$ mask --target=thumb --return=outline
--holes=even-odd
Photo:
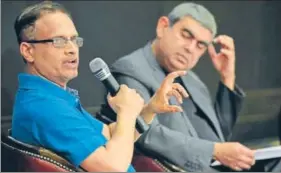
[[[212,59],[216,57],[217,55],[217,53],[213,44],[210,44],[208,47],[208,51],[210,56]]]
[[[183,112],[183,110],[180,106],[172,105],[168,105],[164,107],[164,111],[167,112]]]

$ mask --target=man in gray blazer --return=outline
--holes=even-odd
[[[168,159],[188,171],[209,171],[215,170],[209,165],[215,160],[219,161],[223,165],[237,171],[246,170],[250,169],[255,164],[254,151],[241,144],[233,142],[225,142],[229,139],[233,127],[235,123],[244,97],[244,93],[235,83],[235,48],[233,39],[229,36],[223,35],[216,36],[217,30],[215,19],[211,13],[204,7],[200,5],[192,3],[182,3],[174,8],[168,15],[160,17],[157,24],[156,33],[157,37],[153,41],[149,42],[143,47],[117,60],[112,66],[112,73],[116,78],[120,84],[125,84],[139,92],[147,103],[157,90],[165,77],[168,73],[179,70],[187,70],[187,75],[179,77],[174,82],[183,86],[189,94],[189,98],[181,99],[172,98],[169,100],[170,104],[179,105],[183,108],[183,112],[168,113],[164,113],[153,120],[150,125],[150,129],[136,142],[145,149],[152,151]],[[200,58],[207,50],[214,66],[217,70],[221,78],[218,88],[215,105],[213,105],[210,95],[206,86],[191,69],[195,66]],[[219,44],[221,47],[220,52],[216,52],[213,44]],[[181,91],[174,91],[173,95],[179,95]]]

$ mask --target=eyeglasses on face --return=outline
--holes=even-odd
[[[41,43],[49,43],[49,42],[53,44],[55,48],[61,48],[65,47],[68,43],[68,41],[72,41],[77,47],[82,47],[83,45],[83,39],[82,37],[78,37],[76,36],[69,39],[64,37],[55,37],[51,39],[37,40],[32,40],[22,41],[25,42],[34,44]]]

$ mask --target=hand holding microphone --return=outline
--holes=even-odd
[[[143,99],[139,100],[140,96],[135,90],[129,88],[125,85],[121,87],[120,96],[118,99],[108,97],[108,100],[113,110],[117,113],[123,110],[131,111],[131,114],[136,115],[136,113],[139,115],[141,114],[143,116],[137,116],[137,130],[141,133],[145,132],[149,127],[146,122],[151,122],[156,114],[159,114],[169,112],[179,112],[183,109],[179,106],[169,104],[169,97],[174,96],[181,105],[183,99],[189,96],[185,89],[178,83],[174,83],[174,79],[178,77],[186,74],[186,71],[176,71],[169,74],[163,81],[159,88],[151,98],[148,103],[144,107]],[[110,92],[111,96],[115,96],[115,94],[119,95],[119,91],[120,87],[118,83],[115,79],[111,74],[108,67],[104,61],[100,58],[96,58],[90,62],[90,66],[91,70],[94,74],[104,85],[108,90]],[[139,109],[141,105],[141,111]],[[129,99],[126,101],[124,100]]]
[[[144,101],[140,95],[133,89],[128,88],[127,86],[123,85],[120,86],[116,80],[112,75],[106,63],[100,58],[96,58],[91,61],[89,65],[91,70],[98,79],[102,82],[109,92],[111,96],[108,96],[108,101],[111,107],[117,114],[117,116],[127,116],[128,114],[132,114],[129,116],[136,118],[136,127],[139,133],[142,133],[148,129],[149,127],[145,122],[140,115],[140,113],[144,106]],[[126,117],[129,118],[131,117]]]
[[[129,117],[125,117],[123,118],[127,118],[127,119],[131,117],[135,119],[140,115],[141,110],[142,110],[144,105],[144,101],[142,97],[133,89],[128,88],[126,85],[121,85],[118,93],[113,97],[109,95],[107,97],[109,104],[113,110],[117,113],[118,116],[125,116],[129,115]]]

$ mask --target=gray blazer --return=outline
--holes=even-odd
[[[169,160],[173,163],[183,168],[187,171],[211,171],[210,165],[212,158],[214,145],[214,141],[209,141],[205,139],[200,139],[189,119],[185,114],[186,110],[182,113],[166,113],[156,116],[147,132],[145,132],[137,142],[143,148],[153,152]],[[218,137],[218,141],[224,141],[229,138],[232,129],[235,123],[244,94],[236,85],[234,93],[230,91],[220,82],[215,105],[214,107],[208,90],[203,82],[190,70],[187,75],[181,77],[184,84],[187,89],[189,94],[195,103],[202,111],[212,124],[213,133]],[[120,84],[126,84],[128,87],[136,89],[147,103],[150,98],[160,86],[165,76],[165,74],[156,61],[151,49],[151,41],[147,45],[119,59],[112,65],[111,70],[112,73]],[[170,100],[170,104],[178,104],[173,96]]]

